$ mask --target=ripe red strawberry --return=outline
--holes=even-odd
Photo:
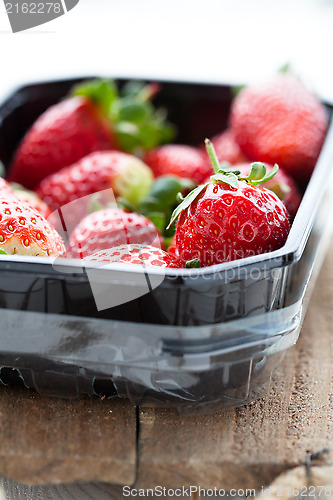
[[[274,192],[284,204],[292,220],[295,216],[301,201],[301,195],[298,186],[291,176],[280,168],[276,173],[273,178],[262,185],[264,187]],[[242,163],[235,165],[234,169],[240,170],[242,177],[250,175],[251,169],[251,163]],[[266,167],[270,172],[273,168],[273,166],[266,164]]]
[[[163,246],[163,239],[152,222],[143,215],[135,213],[129,213],[119,208],[108,208],[91,213],[80,222],[71,235],[67,248],[68,248],[67,256],[73,258],[83,258],[92,254],[97,251],[108,249],[120,245],[130,245],[135,244],[150,245],[159,247]]]
[[[155,177],[159,177],[163,175],[173,175],[190,179],[200,185],[213,171],[211,166],[204,152],[197,148],[191,146],[174,144],[168,144],[156,148],[146,154],[144,158],[145,163],[152,168]]]
[[[11,197],[0,199],[0,250],[10,255],[49,256],[55,257],[64,255],[66,250],[62,239],[52,226],[33,208],[25,202]]]
[[[178,257],[178,251],[176,242],[176,238],[175,235],[174,235],[171,240],[170,244],[168,248],[168,253],[170,253],[172,255],[177,255]]]
[[[272,171],[267,177],[264,164],[255,163],[247,181],[238,180],[235,174],[221,169],[211,143],[207,140],[207,150],[212,160],[216,173],[210,182],[197,188],[188,195],[175,211],[171,219],[171,223],[179,216],[176,229],[176,241],[178,252],[183,263],[189,265],[198,265],[197,261],[193,264],[188,262],[197,259],[202,267],[275,250],[283,246],[287,238],[290,227],[288,215],[286,208],[276,195],[267,189],[256,185],[270,179],[274,173]]]
[[[94,80],[82,84],[73,89],[71,96],[46,110],[36,121],[23,139],[14,157],[9,173],[9,180],[19,183],[30,189],[34,189],[45,177],[73,163],[95,151],[118,149],[128,152],[140,149],[147,150],[172,139],[174,131],[172,126],[165,121],[164,115],[154,108],[150,102],[158,89],[154,84],[145,85],[132,82],[124,88],[121,96],[113,81]]]
[[[5,181],[1,176],[0,178],[0,196],[2,197],[13,196],[14,194],[14,192],[12,188],[9,183]]]
[[[37,193],[53,211],[79,198],[108,189],[112,189],[114,197],[123,197],[135,206],[139,201],[145,197],[153,182],[153,176],[151,170],[139,159],[131,155],[117,151],[94,152],[76,163],[44,179],[37,190]],[[67,214],[66,226],[72,229],[88,212],[88,207],[83,202]],[[75,213],[78,209],[80,213]],[[89,200],[86,200],[87,205]]]
[[[231,165],[237,164],[248,160],[242,152],[238,144],[235,139],[234,132],[230,129],[228,129],[218,134],[211,139],[211,141],[215,149],[219,162],[227,162]]]
[[[21,143],[15,155],[8,177],[10,181],[17,182],[29,189],[34,189],[42,179],[58,170],[75,162],[93,151],[111,149],[116,145],[109,125],[96,106],[87,98],[78,96],[69,98],[53,106],[40,116],[28,132]]]
[[[243,153],[251,160],[258,160],[272,164],[277,163],[281,167],[285,169],[297,180],[304,183],[309,179],[323,144],[328,125],[328,116],[325,108],[317,98],[313,95],[295,78],[289,75],[280,75],[266,83],[248,87],[241,91],[235,99],[232,105],[230,119],[230,124],[236,139]]]
[[[161,268],[178,268],[182,267],[181,264],[180,259],[175,256],[173,256],[162,250],[152,246],[135,244],[136,245],[121,245],[110,249],[97,252],[84,259],[85,261],[100,262],[116,262],[126,264],[133,264],[145,266],[151,266]]]
[[[23,201],[27,202],[30,206],[34,208],[46,219],[50,216],[52,212],[48,205],[34,192],[25,189],[21,186],[15,183],[13,187],[15,197]]]

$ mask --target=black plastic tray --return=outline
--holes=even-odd
[[[333,155],[332,125],[284,247],[274,252],[197,270],[167,270],[158,287],[147,285],[147,294],[121,305],[98,311],[92,293],[87,273],[80,262],[60,260],[53,267],[46,259],[0,256],[0,315],[8,330],[0,333],[0,377],[5,384],[13,377],[12,369],[18,370],[18,378],[42,393],[63,396],[77,396],[83,393],[99,393],[102,386],[111,394],[130,398],[135,403],[175,404],[181,412],[191,408],[229,407],[242,404],[261,395],[269,380],[273,369],[287,347],[296,341],[305,311],[304,298],[314,266],[319,267],[327,238],[327,212],[330,201],[328,179],[331,173],[331,159]],[[232,97],[231,86],[161,81],[162,87],[157,104],[167,107],[170,120],[177,125],[179,143],[197,144],[226,127]],[[61,99],[78,80],[68,80],[34,84],[16,90],[0,107],[0,160],[8,167],[15,148],[29,126],[47,107]],[[139,278],[131,268],[124,268],[120,275],[105,267],[102,272],[110,277],[110,286],[134,286]],[[148,280],[159,279],[159,272],[152,271]],[[27,325],[25,333],[18,330],[21,320]],[[42,329],[36,343],[34,327]]]

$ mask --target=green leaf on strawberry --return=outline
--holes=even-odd
[[[196,258],[193,259],[188,261],[187,261],[185,265],[185,268],[199,268],[201,267],[200,260]]]
[[[171,214],[178,202],[177,197],[179,193],[187,193],[193,189],[196,185],[190,179],[182,178],[169,175],[171,176],[162,176],[156,179],[146,197],[139,206],[139,212],[143,214],[151,220],[166,238],[172,237],[174,233],[174,229],[166,228],[167,223],[170,219]]]
[[[128,98],[124,97],[121,102],[121,105],[118,111],[118,115],[121,120],[132,122],[136,122],[140,123],[148,118],[150,110],[150,107],[143,103],[138,103],[132,98]]]
[[[100,79],[95,80],[87,81],[75,87],[72,91],[72,95],[87,97],[92,100],[101,107],[106,114],[109,114],[111,109],[112,104],[118,99],[118,93],[117,88],[115,84],[112,80]]]
[[[175,127],[167,121],[165,109],[155,109],[151,101],[159,90],[159,85],[152,83],[146,85],[140,82],[128,82],[120,93],[114,81],[110,80],[101,79],[85,82],[75,87],[72,92],[73,95],[85,96],[94,101],[100,108],[105,116],[107,116],[115,133],[117,142],[122,151],[133,152],[152,149],[159,145],[172,141],[175,135]]]
[[[192,203],[202,191],[209,183],[206,183],[201,185],[197,187],[186,196],[182,202],[173,212],[169,223],[167,227],[168,230],[176,220],[182,211],[189,207]]]
[[[163,233],[165,228],[165,224],[166,218],[164,213],[162,212],[149,212],[144,215],[154,224],[154,225],[159,231],[162,235]]]
[[[279,169],[279,165],[275,164],[271,171],[267,174],[264,175],[263,178],[255,180],[251,180],[250,183],[253,185],[258,185],[263,184],[268,181],[272,179],[274,179],[273,178]]]
[[[268,174],[265,174],[267,170],[265,164],[259,162],[255,162],[251,164],[251,169],[250,174],[246,177],[239,177],[239,180],[243,180],[247,181],[252,185],[259,185],[264,183],[272,179],[275,175],[279,169],[278,165],[276,163]]]
[[[177,203],[177,195],[179,192],[190,191],[196,186],[191,180],[172,176],[162,176],[154,181],[150,191],[141,205],[141,209],[144,211],[148,211],[156,210],[164,212],[164,211],[169,210]]]
[[[238,179],[237,175],[232,172],[223,171],[219,171],[218,173],[210,177],[215,182],[223,182],[231,186],[232,187],[237,188],[238,184]]]
[[[7,255],[7,252],[4,251],[0,249],[0,255]]]

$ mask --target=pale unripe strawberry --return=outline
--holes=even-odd
[[[120,208],[113,208],[109,207],[92,213],[85,217],[77,226],[72,233],[68,243],[68,251],[67,256],[74,258],[82,258],[90,255],[97,251],[114,247],[123,244],[127,245],[136,244],[149,245],[163,247],[163,239],[154,224],[146,217],[140,214],[126,212]]]
[[[0,247],[1,253],[5,253],[9,255],[17,255],[55,257],[64,255],[66,251],[63,241],[57,232],[39,212],[25,202],[17,199],[14,197],[0,198]]]
[[[4,179],[1,176],[0,179],[0,195],[1,197],[5,197],[9,196],[14,195],[14,192],[12,188],[8,182]]]
[[[17,184],[13,184],[12,187],[14,191],[14,194],[18,199],[26,202],[38,211],[43,217],[47,219],[51,214],[51,210],[45,202],[34,192],[28,190]]]
[[[146,196],[153,182],[153,175],[150,168],[137,158],[131,155],[117,151],[100,151],[89,155],[72,165],[63,169],[56,173],[45,178],[40,185],[36,192],[47,204],[52,210],[56,210],[60,207],[65,205],[79,198],[108,189],[112,189],[114,197],[123,197],[135,206],[141,200]]]
[[[96,252],[84,259],[86,261],[104,263],[115,263],[132,264],[144,266],[150,266],[160,268],[164,268],[169,267],[174,268],[178,268],[182,267],[179,257],[173,256],[158,248],[148,245],[143,245],[136,244],[132,245],[121,245],[109,249]]]

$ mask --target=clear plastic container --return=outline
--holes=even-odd
[[[63,397],[79,397],[82,393],[129,398],[134,404],[172,406],[185,414],[220,410],[239,406],[263,396],[266,392],[274,369],[281,361],[286,350],[297,341],[313,283],[324,254],[330,232],[329,222],[331,159],[333,155],[333,131],[331,127],[284,247],[276,251],[203,269],[152,271],[143,279],[132,267],[103,266],[101,278],[112,295],[122,287],[130,297],[131,290],[142,288],[141,295],[128,302],[98,311],[89,280],[89,267],[82,269],[81,261],[58,261],[55,267],[43,258],[0,256],[0,367],[0,380],[4,383],[21,383],[45,395]],[[179,142],[197,144],[206,136],[211,136],[225,127],[232,98],[231,87],[224,85],[163,82],[158,102],[167,107],[171,119],[179,128]],[[65,95],[75,82],[71,80],[30,85],[14,92],[0,107],[0,158],[7,167],[15,148],[27,128],[42,111]]]

